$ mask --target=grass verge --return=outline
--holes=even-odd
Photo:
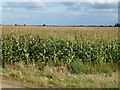
[[[40,70],[30,65],[29,66],[25,66],[21,63],[14,65],[7,65],[7,67],[0,70],[3,74],[3,80],[6,79],[11,79],[11,84],[13,80],[19,82],[20,87],[31,88],[64,88],[118,88],[118,72],[116,71],[117,72],[105,73],[92,73],[84,74],[86,73],[73,74],[65,67],[60,66],[60,67],[47,66],[42,70]]]

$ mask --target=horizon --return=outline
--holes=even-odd
[[[115,23],[115,24],[111,25],[113,24],[103,25],[104,24],[99,25],[57,25],[53,24],[53,25],[42,24],[38,24],[34,25],[35,24],[28,24],[30,25],[26,24],[8,24],[10,25],[6,24],[0,24],[2,26],[56,26],[60,27],[58,26],[69,27],[112,27],[110,26],[115,27],[119,26],[120,24],[119,23]],[[114,25],[118,25],[116,26]]]

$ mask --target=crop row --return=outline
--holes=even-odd
[[[109,42],[102,39],[88,40],[81,42],[77,41],[77,40],[73,42],[73,41],[62,39],[56,39],[51,37],[46,39],[44,39],[39,36],[23,35],[25,36],[16,36],[13,34],[9,35],[2,36],[2,57],[3,61],[2,62],[3,66],[7,63],[12,64],[16,62],[22,61],[26,64],[28,64],[30,63],[34,65],[44,64],[47,65],[47,64],[62,65],[60,64],[68,65],[75,61],[79,61],[83,63],[89,63],[92,65],[99,65],[105,63],[117,63],[120,61],[118,58],[118,42],[119,41],[115,40]]]

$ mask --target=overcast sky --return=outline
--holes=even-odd
[[[2,10],[2,24],[7,24],[11,25],[17,24],[36,25],[40,25],[44,24],[49,25],[102,25],[100,24],[106,25],[111,24],[113,25],[118,22],[118,3],[116,2],[5,2],[1,4],[0,5],[0,10]]]

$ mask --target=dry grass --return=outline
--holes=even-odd
[[[118,37],[118,27],[56,27],[44,26],[46,27],[40,26],[2,26],[2,32],[3,36],[5,34],[9,34],[13,32],[20,35],[25,35],[23,34],[27,35],[26,34],[38,35],[44,38],[51,36],[56,38],[60,38],[62,37],[68,39],[75,39],[76,37],[80,39],[82,38],[87,39],[87,38],[96,39],[94,38],[98,37],[111,40],[119,38]]]
[[[19,70],[15,69],[12,64],[11,69],[10,66],[3,70],[9,70],[9,72],[5,73],[4,71],[3,76],[3,80],[6,79],[4,80],[8,79],[11,80],[11,83],[5,81],[5,83],[10,84],[15,84],[14,82],[20,83],[20,87],[35,88],[47,88],[49,87],[56,88],[60,87],[67,88],[75,87],[80,88],[112,88],[117,88],[118,86],[118,73],[116,72],[114,72],[110,74],[101,73],[97,74],[72,74],[68,71],[66,67],[58,67],[46,66],[43,70],[39,71],[38,69],[32,67],[24,66],[24,68],[19,68],[21,66],[17,65],[19,66],[15,65],[17,66],[15,67],[20,69]],[[16,84],[17,86],[19,85],[17,84]]]

